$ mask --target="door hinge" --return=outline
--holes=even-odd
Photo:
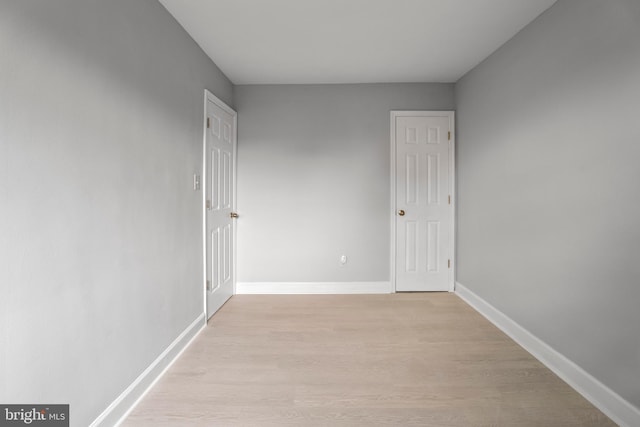
[[[212,209],[212,205],[210,200],[206,200],[206,208],[207,210],[211,210]]]
[[[210,128],[210,119],[208,116],[206,122],[207,128]]]
[[[448,140],[451,140],[451,131],[449,131],[448,134]]]
[[[209,280],[207,280],[206,283],[206,289],[207,291],[211,291],[212,289],[211,285],[211,281]]]
[[[448,198],[448,203],[450,206],[451,202],[451,195],[449,195]]]
[[[448,268],[451,268],[451,261],[449,258],[448,263]]]

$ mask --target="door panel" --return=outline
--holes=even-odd
[[[396,291],[445,291],[450,289],[450,276],[449,272],[450,260],[452,212],[450,202],[450,162],[452,154],[449,141],[451,119],[448,115],[432,116],[395,116],[396,170],[396,283]]]
[[[207,317],[211,316],[234,294],[234,284],[233,259],[234,255],[234,220],[231,215],[234,205],[234,196],[235,114],[222,107],[212,100],[207,100],[207,127],[205,144],[206,160],[206,219],[207,239],[206,243]]]
[[[211,260],[211,266],[215,266],[219,265],[220,261],[220,232],[219,227],[215,227],[211,233],[211,244],[210,248]],[[211,273],[209,276],[211,280],[211,292],[215,291],[219,288],[220,284],[219,269],[212,269]]]

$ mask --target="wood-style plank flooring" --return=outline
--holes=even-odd
[[[207,327],[125,421],[124,426],[508,426],[611,426],[615,424],[534,358],[456,296],[448,293],[412,293],[384,295],[314,295],[234,296],[210,321]]]

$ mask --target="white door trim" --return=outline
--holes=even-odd
[[[212,102],[233,117],[232,146],[233,154],[232,207],[232,212],[236,212],[237,176],[237,112],[230,107],[223,101],[205,88],[204,93],[203,126],[202,165],[201,193],[202,191],[201,209],[203,221],[202,223],[203,265],[203,299],[205,318],[205,323],[209,317],[207,302],[207,248],[207,219],[206,200],[208,176],[206,176],[206,163],[207,155],[206,151],[207,133],[207,106],[208,102]],[[236,226],[234,226],[232,238],[233,240],[233,261],[232,265],[233,277],[233,294],[236,295],[236,259],[237,251]]]
[[[449,247],[449,259],[451,259],[451,266],[448,279],[449,292],[453,292],[455,285],[455,268],[456,264],[455,251],[456,212],[455,181],[455,111],[404,111],[392,110],[390,114],[390,216],[390,241],[391,245],[390,252],[390,273],[391,293],[396,292],[396,188],[396,117],[414,117],[418,116],[431,117],[448,117],[451,131],[449,166],[449,193],[451,196],[451,211],[450,231],[451,241]]]

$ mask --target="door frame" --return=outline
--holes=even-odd
[[[396,215],[397,179],[396,175],[397,169],[396,149],[397,145],[396,138],[396,118],[401,117],[448,117],[451,131],[449,165],[449,194],[451,195],[449,259],[451,260],[451,266],[448,277],[448,284],[449,292],[453,292],[455,287],[456,253],[455,249],[456,235],[456,208],[455,179],[456,175],[455,170],[455,111],[451,110],[435,111],[414,111],[392,110],[390,113],[390,183],[390,234],[391,238],[390,259],[390,273],[391,293],[397,292],[396,287],[396,245],[397,247],[396,224],[397,217]]]
[[[207,216],[206,201],[208,186],[208,177],[206,173],[207,150],[206,146],[207,138],[207,132],[208,102],[212,102],[232,116],[233,120],[232,141],[233,163],[232,205],[232,212],[236,212],[237,178],[237,112],[210,91],[205,89],[204,94],[203,129],[202,156],[202,177],[201,182],[202,196],[201,200],[202,224],[202,234],[203,256],[202,260],[203,278],[202,286],[203,288],[203,301],[206,324],[210,316],[208,312],[207,269]],[[236,295],[236,284],[237,280],[236,273],[237,241],[237,222],[234,222],[232,237],[233,257],[232,267],[233,283],[233,290],[232,294]]]

